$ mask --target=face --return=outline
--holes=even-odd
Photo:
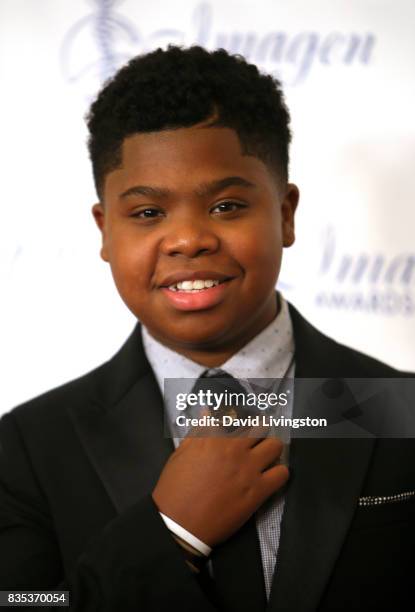
[[[103,237],[101,257],[110,264],[117,288],[127,306],[157,340],[176,351],[210,367],[221,364],[271,322],[277,313],[275,288],[280,268],[283,248],[294,242],[294,214],[298,199],[298,190],[294,185],[282,186],[262,161],[255,157],[242,154],[239,139],[232,129],[199,125],[188,128],[135,135],[124,140],[122,151],[122,166],[107,175],[103,192],[103,203],[93,206],[93,213]],[[186,280],[205,280],[204,288],[186,285],[176,285]]]

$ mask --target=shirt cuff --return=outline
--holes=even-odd
[[[190,545],[199,552],[205,556],[209,556],[212,551],[210,547],[170,518],[163,514],[164,513],[159,512],[159,513],[167,527],[170,531],[179,537]]]

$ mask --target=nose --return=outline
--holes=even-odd
[[[171,256],[183,255],[190,258],[203,254],[208,254],[213,253],[219,248],[219,238],[206,219],[199,220],[194,217],[185,219],[181,218],[177,223],[170,225],[169,229],[162,241],[161,250],[163,254]]]

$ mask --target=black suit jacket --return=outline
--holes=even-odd
[[[415,441],[408,439],[293,439],[290,454],[290,476],[282,525],[276,572],[268,605],[265,596],[259,545],[253,519],[224,544],[212,552],[215,585],[200,581],[189,571],[181,552],[171,537],[159,515],[150,495],[164,464],[173,449],[172,441],[163,437],[163,400],[143,349],[139,324],[120,351],[108,362],[88,374],[14,409],[0,420],[0,589],[71,589],[73,609],[84,612],[121,610],[138,612],[175,610],[209,612],[216,610],[247,612],[270,610],[274,612],[330,612],[334,610],[408,610],[414,608],[415,542],[415,499],[367,507],[358,505],[358,497],[392,495],[415,490]],[[379,362],[336,343],[313,328],[290,306],[296,345],[296,376],[314,378],[365,377],[395,377],[401,374]],[[321,404],[321,415],[330,411],[330,400]]]

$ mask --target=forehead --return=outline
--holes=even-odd
[[[193,190],[200,184],[229,176],[239,176],[259,186],[275,186],[275,179],[265,164],[259,158],[243,153],[237,133],[230,128],[206,127],[202,124],[188,128],[136,134],[125,139],[122,146],[122,166],[108,174],[105,187],[106,194],[120,193],[135,184],[158,185],[174,191]]]

